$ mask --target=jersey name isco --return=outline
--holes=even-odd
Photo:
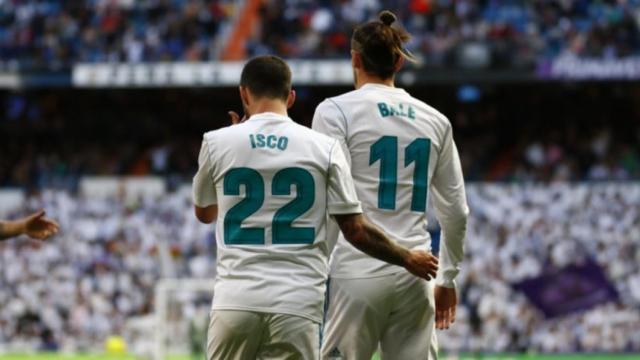
[[[249,138],[252,149],[258,148],[262,148],[277,149],[283,151],[287,148],[288,144],[288,137],[284,136],[277,136],[272,134],[266,135],[258,133],[259,134],[250,134]]]

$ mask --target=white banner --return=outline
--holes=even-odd
[[[103,63],[95,64],[78,64],[73,67],[72,76],[72,85],[78,87],[181,87],[204,86],[234,86],[238,85],[244,62],[209,62],[207,63],[164,63],[142,64]],[[353,75],[349,60],[322,60],[318,61],[306,60],[287,61],[292,70],[293,80],[294,85],[349,85],[353,83]]]

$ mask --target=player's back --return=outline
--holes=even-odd
[[[325,280],[328,272],[328,257],[335,243],[326,242],[327,181],[331,152],[340,147],[335,140],[297,124],[287,117],[272,113],[264,113],[253,116],[244,123],[204,134],[213,168],[211,175],[216,188],[219,215],[216,230],[218,249],[214,309],[237,309],[298,315],[320,322]]]
[[[410,248],[429,249],[430,237],[426,229],[426,212],[429,186],[438,162],[440,151],[447,135],[451,130],[449,121],[440,113],[423,102],[412,97],[403,89],[371,84],[367,84],[359,89],[324,101],[316,111],[317,116],[340,119],[344,124],[328,126],[341,126],[351,163],[351,168],[358,197],[368,218],[402,244]],[[401,270],[395,267],[367,256],[347,245],[342,236],[332,258],[332,276],[343,277],[364,277],[375,276]],[[332,133],[332,130],[319,129],[326,126],[314,121],[314,127],[325,133]]]

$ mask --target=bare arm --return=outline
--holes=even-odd
[[[37,212],[24,218],[13,221],[0,221],[0,240],[4,240],[13,237],[25,234],[33,238],[43,240],[58,232],[59,226],[55,221],[44,217],[45,213],[43,209]]]
[[[413,274],[428,280],[435,277],[438,266],[438,261],[436,257],[429,253],[424,251],[412,251],[396,243],[388,238],[384,232],[366,220],[362,214],[348,214],[344,215],[334,215],[342,232],[346,239],[354,246],[365,253],[380,260],[403,267]]]
[[[199,221],[205,224],[209,224],[213,222],[217,218],[218,210],[218,205],[211,205],[206,207],[202,207],[194,206],[195,214]]]

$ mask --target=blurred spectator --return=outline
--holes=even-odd
[[[231,0],[154,0],[134,1],[124,0],[46,1],[29,0],[25,1],[0,1],[0,61],[10,66],[26,69],[40,69],[57,70],[70,67],[74,62],[142,62],[165,61],[205,61],[217,58],[222,44],[219,34],[235,11],[236,2]]]
[[[0,116],[0,186],[53,187],[74,189],[80,176],[90,174],[144,175],[151,174],[172,177],[174,182],[191,177],[196,169],[197,154],[204,132],[230,124],[226,110],[241,110],[241,105],[235,89],[99,90],[56,90],[0,93],[0,104],[5,104],[4,116]],[[462,160],[465,177],[470,180],[513,181],[620,181],[640,179],[640,127],[637,120],[640,116],[640,87],[636,84],[583,84],[579,86],[550,84],[488,86],[478,87],[478,98],[475,102],[456,101],[456,86],[407,88],[410,93],[441,110],[452,122]],[[309,126],[314,107],[325,98],[346,90],[331,88],[298,88],[299,98],[290,113],[293,120]]]
[[[640,297],[638,286],[640,270],[639,223],[640,186],[636,184],[534,185],[472,184],[467,189],[471,214],[468,226],[466,259],[459,278],[460,304],[456,325],[441,334],[441,348],[446,351],[485,352],[605,352],[640,351],[640,339],[630,335],[640,332]],[[31,207],[43,207],[61,221],[61,233],[50,243],[32,243],[17,240],[0,243],[0,347],[8,351],[47,349],[75,352],[100,350],[105,339],[112,334],[129,334],[125,329],[153,313],[153,288],[162,277],[189,277],[211,279],[215,274],[215,244],[212,227],[199,224],[193,216],[188,191],[171,192],[161,196],[128,202],[121,198],[96,199],[60,191],[46,191],[30,196],[22,212]],[[583,312],[547,320],[510,284],[538,275],[549,267],[562,267],[587,256],[594,257],[620,294],[620,303],[608,303]],[[149,336],[138,335],[125,339],[133,350],[148,347]],[[191,311],[207,312],[208,298],[193,304]],[[186,331],[183,345],[186,349],[190,343]],[[431,230],[437,230],[436,221],[430,221]],[[196,336],[192,346],[201,344]]]
[[[381,9],[389,9],[396,12],[403,25],[415,37],[408,47],[421,59],[424,65],[440,67],[453,65],[468,67],[530,68],[541,60],[562,56],[607,59],[640,55],[640,0],[612,1],[591,1],[581,0],[551,1],[405,0],[401,1],[379,0],[318,1],[304,0],[264,0],[260,12],[261,22],[247,43],[248,55],[273,53],[292,58],[347,58],[350,45],[350,36],[355,25],[374,18]],[[232,19],[240,12],[241,2],[230,0],[88,0],[78,1],[26,0],[28,1],[0,1],[0,61],[11,67],[55,70],[69,67],[76,62],[208,61],[218,59],[230,32],[224,28],[234,26]]]
[[[389,9],[397,14],[402,24],[414,37],[408,48],[421,58],[425,66],[448,66],[454,64],[465,67],[500,67],[525,68],[534,66],[537,61],[562,56],[616,58],[640,54],[640,27],[638,19],[640,12],[640,1],[587,1],[581,0],[555,1],[534,1],[420,0],[400,1],[374,0],[323,1],[289,0],[285,1],[266,0],[262,10],[262,23],[248,47],[250,54],[275,53],[292,58],[348,57],[350,46],[349,40],[354,27],[363,22],[374,19],[380,10]]]

